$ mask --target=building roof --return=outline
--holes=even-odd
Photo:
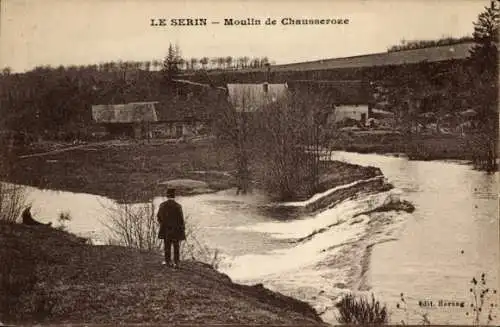
[[[392,65],[413,64],[421,62],[437,62],[458,59],[466,59],[469,55],[469,51],[475,43],[472,42],[462,43],[409,50],[405,50],[364,55],[314,61],[288,64],[276,65],[272,67],[273,71],[284,71],[293,70],[295,71],[308,70],[341,69],[342,68],[355,68]]]
[[[275,102],[285,97],[287,93],[287,84],[273,84],[264,83],[260,84],[227,84],[228,97],[230,104],[234,107],[236,111],[243,112],[254,112],[273,102]]]
[[[155,106],[156,102],[131,102],[133,103],[121,104],[93,105],[92,108],[92,117],[95,122],[100,123],[123,123],[146,122],[154,122],[158,121]]]

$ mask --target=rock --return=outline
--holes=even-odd
[[[343,283],[335,283],[334,286],[336,288],[345,289],[346,287],[347,286]]]
[[[168,187],[186,189],[205,189],[209,188],[209,186],[207,182],[197,180],[189,179],[175,179],[173,180],[166,181],[158,183],[161,185],[165,185]]]

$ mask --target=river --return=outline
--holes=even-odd
[[[332,159],[379,167],[395,188],[389,192],[359,195],[319,214],[302,217],[296,220],[286,220],[257,209],[268,201],[263,195],[235,196],[232,190],[209,194],[178,198],[202,242],[224,254],[221,269],[235,281],[248,284],[261,283],[270,288],[309,302],[320,312],[326,321],[335,322],[332,302],[351,289],[366,294],[372,293],[390,308],[392,322],[420,323],[422,314],[426,313],[433,324],[461,324],[472,323],[472,319],[465,315],[466,308],[437,306],[438,300],[470,302],[470,278],[486,273],[488,286],[497,287],[499,279],[498,175],[475,171],[462,163],[431,161],[410,161],[404,158],[378,155],[336,152]],[[72,218],[68,225],[70,231],[92,237],[98,244],[106,241],[106,207],[114,205],[113,200],[93,195],[43,190],[27,187],[35,217],[58,224],[57,217],[60,212],[69,212]],[[416,210],[412,214],[389,212],[367,216],[362,213],[382,205],[396,196],[414,203]],[[395,307],[402,292],[408,304],[406,312]],[[433,301],[434,306],[418,307],[418,301]],[[157,206],[163,199],[157,198],[152,202]]]

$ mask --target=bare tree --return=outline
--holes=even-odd
[[[245,193],[249,190],[252,179],[262,185],[272,195],[281,200],[294,199],[297,195],[311,194],[316,191],[322,171],[322,159],[325,150],[328,146],[328,136],[325,128],[328,112],[325,108],[325,100],[308,93],[291,93],[276,101],[262,101],[253,99],[254,95],[242,90],[238,97],[238,102],[235,107],[229,106],[221,111],[221,116],[217,118],[218,125],[216,129],[220,138],[230,143],[233,149],[237,164],[237,173],[238,189]],[[255,108],[256,102],[261,103],[259,108]]]
[[[198,63],[198,59],[196,58],[191,58],[190,61],[191,65],[191,69],[194,70],[196,70],[196,67]]]
[[[163,245],[161,239],[158,238],[159,226],[156,215],[156,209],[153,203],[131,204],[117,204],[109,205],[101,204],[106,211],[107,214],[104,221],[102,222],[109,232],[108,244],[117,245],[135,248],[146,251],[154,251],[159,252]],[[187,214],[185,218],[186,232],[186,240],[181,243],[181,248],[182,258],[196,260],[212,265],[216,270],[222,259],[219,250],[211,248],[205,244],[199,236],[199,227],[192,223],[190,218]]]
[[[136,248],[143,250],[159,250],[161,246],[158,236],[158,224],[155,215],[155,208],[153,203],[145,204],[127,204],[103,205],[107,212],[106,220],[102,222],[110,232],[110,240],[113,244]]]
[[[242,59],[243,66],[245,69],[248,65],[250,58],[248,56],[244,56]]]
[[[209,58],[207,57],[202,57],[200,60],[200,64],[201,64],[203,69],[206,69],[209,62]]]
[[[17,185],[4,183],[0,183],[0,221],[5,221],[15,223],[20,216],[23,209],[24,210],[27,204],[27,195],[25,187]]]
[[[228,69],[231,68],[232,63],[233,59],[231,56],[227,56],[225,59],[226,64],[226,68]]]
[[[216,68],[218,63],[218,58],[215,57],[210,59],[211,68]]]
[[[269,61],[268,57],[264,57],[260,58],[260,67],[265,67],[268,63],[269,65]]]
[[[224,65],[226,61],[225,62],[225,57],[218,57],[217,60],[217,62],[219,69],[224,69]]]
[[[4,67],[2,70],[2,75],[7,76],[11,74],[12,70],[10,67]]]

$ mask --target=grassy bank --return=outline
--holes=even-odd
[[[235,159],[229,147],[216,145],[213,141],[206,140],[197,142],[183,143],[174,143],[155,141],[155,143],[139,143],[131,141],[118,141],[74,146],[68,145],[68,151],[61,151],[64,147],[51,144],[43,144],[24,149],[18,149],[15,157],[12,161],[12,170],[8,178],[11,182],[43,188],[90,193],[109,197],[120,201],[135,202],[147,201],[155,196],[164,195],[167,187],[163,182],[175,179],[191,179],[206,182],[208,189],[216,191],[236,186],[235,171]],[[324,170],[320,182],[318,192],[340,185],[348,184],[358,179],[365,179],[380,174],[380,170],[372,167],[365,167],[339,162],[330,162]],[[194,190],[188,187],[178,189],[181,195],[192,194]],[[313,194],[299,194],[300,199],[309,198]],[[266,167],[252,167],[256,169],[266,169]]]
[[[333,142],[333,146],[335,150],[340,150],[363,153],[378,153],[382,154],[391,153],[399,153],[406,154],[410,159],[417,160],[444,160],[448,159],[457,160],[464,160],[473,161],[478,155],[477,139],[473,136],[441,135],[406,135],[390,133],[351,132],[349,133],[341,133]]]
[[[31,185],[36,187],[88,193],[106,196],[117,200],[129,202],[146,201],[157,195],[164,195],[167,187],[164,182],[174,179],[193,179],[206,182],[211,190],[219,190],[234,186],[234,180],[230,175],[210,172],[230,172],[234,170],[232,155],[228,148],[218,148],[211,142],[189,143],[146,143],[130,141],[111,142],[91,144],[61,152],[50,152],[44,155],[22,157],[36,153],[47,153],[43,147],[25,149],[16,153],[17,157],[14,161],[13,168],[8,178],[12,182]],[[189,188],[178,190],[181,195],[190,193],[194,190]]]
[[[46,323],[95,323],[100,324],[139,323],[268,324],[321,325],[321,319],[308,304],[268,290],[259,285],[253,286],[244,286],[232,283],[228,277],[199,262],[183,262],[181,268],[176,270],[161,265],[162,255],[116,246],[95,246],[86,244],[85,240],[59,230],[45,227],[32,227],[16,224],[0,222],[0,261],[2,265],[0,269],[0,322],[29,323],[40,321]]]

